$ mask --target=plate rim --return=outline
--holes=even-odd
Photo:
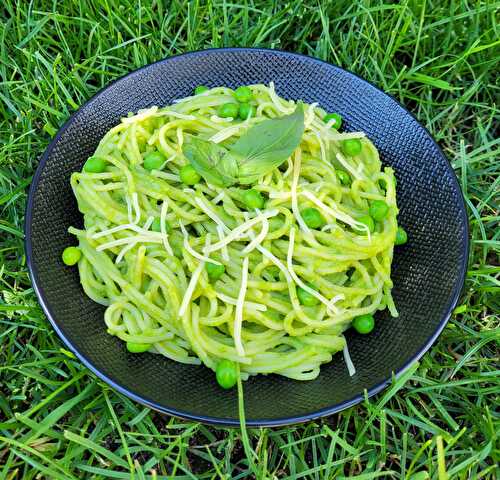
[[[423,130],[441,157],[452,178],[452,182],[457,194],[464,232],[461,249],[463,254],[458,277],[453,288],[453,294],[449,297],[447,309],[434,332],[429,337],[416,354],[406,361],[402,367],[396,371],[392,370],[392,376],[347,400],[306,414],[276,418],[261,418],[247,419],[246,425],[250,427],[276,427],[306,422],[337,413],[379,393],[392,383],[392,377],[398,378],[405,374],[430,348],[442,332],[450,318],[464,288],[470,250],[470,233],[466,205],[459,181],[448,159],[426,127],[403,105],[393,96],[359,75],[332,63],[305,54],[278,49],[254,47],[224,47],[191,51],[169,56],[131,71],[105,85],[74,111],[59,129],[46,148],[41,157],[30,185],[25,211],[24,228],[25,237],[24,243],[29,276],[37,299],[44,313],[59,337],[82,364],[100,379],[125,396],[160,413],[191,421],[200,422],[223,427],[236,427],[240,425],[240,420],[193,413],[162,405],[157,402],[137,394],[120,384],[119,381],[105,374],[74,346],[65,334],[52,313],[39,278],[34,261],[32,238],[32,222],[34,199],[43,170],[56,144],[81,111],[93,102],[116,83],[153,66],[171,61],[180,57],[209,55],[214,52],[230,53],[235,52],[259,52],[265,54],[278,54],[282,56],[299,56],[316,63],[340,70],[375,89],[380,94],[387,96],[408,114]]]

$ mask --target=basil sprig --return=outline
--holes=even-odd
[[[192,136],[184,145],[183,152],[193,167],[208,183],[224,187],[230,186],[237,183],[242,184],[251,184],[280,165],[287,160],[300,143],[304,130],[304,116],[303,107],[300,102],[292,114],[278,118],[266,120],[256,125],[243,134],[229,150],[215,143]]]

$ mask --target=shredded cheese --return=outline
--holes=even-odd
[[[151,173],[153,176],[176,182],[180,182],[180,176],[158,170],[152,170]]]
[[[287,160],[287,169],[283,174],[283,179],[286,179],[293,171],[293,162],[290,156]]]
[[[184,139],[183,132],[181,128],[177,128],[176,133],[177,138],[178,142],[178,149],[181,153]]]
[[[166,230],[166,217],[168,208],[168,204],[167,200],[163,200],[160,216],[160,231],[162,238],[163,245],[170,256],[173,256],[174,254],[169,242],[168,238],[168,234]]]
[[[327,160],[325,146],[321,138],[320,132],[316,131],[314,131],[315,135],[317,138],[320,148],[321,158],[323,162],[324,163],[329,165],[329,163]]]
[[[217,261],[206,256],[208,249],[204,249],[205,256],[199,253],[190,246],[189,241],[189,235],[187,231],[182,222],[179,219],[179,225],[181,229],[184,239],[183,245],[190,255],[196,258],[202,262],[206,262],[213,263],[219,265],[223,265]]]
[[[224,231],[230,232],[229,228],[226,226],[220,217],[207,206],[200,198],[196,198],[195,200],[200,209],[210,218],[216,223],[216,228],[218,235],[220,241],[222,241],[224,237]],[[225,261],[229,261],[230,260],[226,244],[222,248],[222,256]]]
[[[208,247],[207,252],[211,253],[220,249],[226,245],[239,238],[239,236],[247,231],[255,225],[261,222],[263,218],[269,218],[275,216],[279,213],[278,210],[272,210],[268,211],[264,211],[255,217],[245,222],[234,229],[222,240]]]
[[[329,303],[329,308],[333,310],[335,309],[335,303],[336,303],[341,300],[345,299],[345,295],[343,294],[338,294],[331,299]],[[337,311],[338,313],[338,310]]]
[[[345,360],[348,370],[350,376],[351,376],[355,375],[356,371],[355,367],[351,359],[348,348],[347,343],[344,345],[343,352],[344,360]]]
[[[139,110],[137,114],[129,117],[124,117],[121,119],[122,123],[127,124],[134,124],[137,122],[142,121],[150,117],[155,115],[158,110],[158,106],[153,106],[152,108]]]
[[[192,296],[195,288],[197,284],[202,271],[204,267],[204,262],[201,262],[197,267],[193,273],[185,293],[178,312],[178,317],[183,317],[185,314],[191,301]]]
[[[124,238],[115,240],[99,245],[96,249],[97,251],[101,251],[118,246],[136,242],[153,243],[162,243],[162,240],[158,238],[154,238],[153,236],[149,235],[136,235],[138,236]]]
[[[282,105],[280,98],[276,94],[274,82],[271,81],[269,85],[269,92],[270,98],[273,104],[279,112],[286,114],[291,114],[293,111],[293,109],[287,108]]]
[[[129,223],[130,224],[125,224],[121,225],[105,230],[99,232],[91,235],[90,236],[91,239],[97,239],[101,237],[106,236],[110,234],[116,233],[116,232],[128,229],[136,231],[138,230],[142,230],[143,229],[139,229],[136,225]]]
[[[259,311],[267,311],[267,306],[259,303],[249,302],[245,301],[244,303],[244,307],[248,309],[251,309]],[[238,300],[231,297],[227,295],[217,292],[216,291],[216,296],[225,303],[236,306],[238,301]]]
[[[127,207],[127,217],[130,224],[133,224],[132,211],[132,206],[130,201],[128,195],[125,195],[125,199]]]
[[[241,280],[240,290],[238,296],[235,314],[234,335],[234,340],[237,353],[241,356],[245,356],[245,354],[242,342],[241,335],[243,319],[243,309],[246,292],[247,289],[248,275],[249,258],[247,255],[243,260]]]
[[[282,271],[288,284],[293,283],[292,277],[284,264],[273,254],[267,249],[261,245],[257,245],[256,248],[267,258],[276,266]],[[255,238],[253,232],[248,232],[251,239]]]
[[[212,201],[214,204],[218,204],[221,200],[223,200],[225,195],[224,191],[221,191],[217,196],[212,199]]]
[[[231,126],[220,131],[209,138],[209,141],[213,142],[218,144],[219,143],[229,138],[238,132],[241,128],[241,124],[237,125]]]
[[[222,258],[229,263],[230,259],[228,252],[227,245],[224,245],[221,250]],[[222,226],[217,224],[216,229],[218,234],[219,240],[223,240],[224,236],[224,231]]]
[[[315,116],[314,109],[318,106],[318,102],[313,102],[315,103],[310,104],[305,115],[304,125],[305,127],[306,128],[310,127],[313,121]]]
[[[118,264],[123,258],[128,251],[132,249],[136,246],[138,242],[132,242],[127,245],[125,245],[117,256],[115,260],[115,264]]]
[[[219,226],[227,231],[230,231],[219,216],[214,212],[205,204],[201,198],[196,198],[195,201],[201,210],[211,219]]]
[[[338,153],[337,152],[336,157],[343,167],[347,170],[357,179],[362,179],[362,177],[359,172],[350,165],[343,156],[342,154]]]
[[[292,193],[290,192],[285,192],[271,191],[269,194],[269,198],[274,199],[289,199],[292,195]]]
[[[183,317],[187,310],[191,301],[191,299],[197,284],[202,271],[205,265],[205,261],[201,261],[193,273],[185,293],[182,300],[181,305],[178,312],[178,317]],[[204,252],[210,243],[210,235],[206,236]],[[185,229],[180,221],[181,228],[184,234]]]
[[[329,216],[332,216],[357,229],[365,230],[368,236],[368,241],[371,242],[371,238],[369,228],[364,224],[354,219],[353,217],[338,210],[330,207],[325,204],[315,196],[312,192],[308,191],[303,191],[301,193],[319,207],[323,212]]]
[[[212,94],[212,92],[210,91],[206,91],[195,95],[190,96],[179,99],[175,99],[171,102],[174,104],[178,104],[188,102],[188,101],[196,99],[203,96],[207,96]]]
[[[196,120],[196,117],[192,115],[180,113],[175,111],[170,110],[166,110],[159,113],[159,114],[163,116],[171,116],[179,119],[190,120]]]
[[[138,195],[135,191],[132,194],[132,204],[135,211],[135,218],[133,222],[130,223],[138,224],[140,220],[141,214],[141,213],[138,201]]]
[[[212,122],[217,123],[228,123],[233,121],[233,117],[231,117],[223,118],[216,115],[212,115],[210,118]]]
[[[315,290],[306,285],[297,275],[294,270],[293,265],[293,254],[295,238],[295,229],[296,228],[292,227],[289,233],[289,245],[287,255],[287,264],[288,270],[293,280],[296,284],[316,298],[327,307],[329,314],[334,314],[338,313],[338,309],[332,304],[332,301],[327,300],[325,297]]]
[[[300,173],[301,163],[301,150],[297,149],[295,153],[295,160],[293,169],[293,173],[291,191],[291,197],[292,211],[299,225],[301,230],[307,234],[311,235],[311,231],[305,223],[301,216],[298,206],[297,190]]]
[[[339,141],[350,139],[358,139],[366,137],[366,134],[363,132],[348,132],[344,133],[334,132],[330,130],[328,133],[328,136],[330,140]]]
[[[262,220],[262,228],[260,232],[256,237],[252,239],[250,243],[244,248],[242,252],[243,254],[247,254],[249,253],[259,245],[263,242],[267,235],[269,230],[269,224],[268,219],[264,217]]]

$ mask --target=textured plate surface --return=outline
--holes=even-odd
[[[371,395],[381,390],[390,380],[392,372],[400,373],[425,352],[440,333],[455,305],[463,283],[468,251],[468,230],[463,199],[455,176],[448,162],[428,132],[396,101],[372,85],[349,72],[310,57],[278,51],[257,49],[217,49],[191,53],[170,58],[140,69],[113,83],[95,96],[69,119],[45,152],[31,187],[26,218],[26,245],[31,278],[44,311],[61,338],[86,366],[122,393],[163,412],[191,419],[222,424],[238,424],[236,390],[224,391],[217,386],[212,372],[203,367],[182,365],[153,354],[134,355],[127,352],[120,340],[107,334],[103,320],[103,309],[83,294],[76,268],[65,267],[60,260],[61,251],[75,240],[66,232],[70,225],[81,226],[82,221],[70,188],[70,173],[80,169],[87,157],[93,153],[103,135],[129,112],[155,105],[169,105],[174,99],[189,96],[197,84],[236,87],[243,84],[275,82],[278,94],[286,98],[317,102],[326,110],[342,113],[345,131],[360,130],[365,132],[379,150],[383,163],[395,168],[398,184],[399,223],[408,231],[409,243],[396,249],[393,266],[394,296],[401,317],[393,320],[386,313],[378,314],[376,332],[364,337],[348,334],[349,349],[358,373],[350,378],[341,354],[335,356],[333,362],[322,367],[321,375],[315,381],[299,382],[272,375],[252,378],[243,385],[248,423],[252,425],[275,425],[298,422],[333,413],[361,401],[364,389]]]

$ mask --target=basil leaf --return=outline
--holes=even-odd
[[[200,175],[205,179],[207,183],[223,187],[231,186],[235,183],[238,171],[236,160],[228,157],[226,149],[215,143],[195,137],[191,137],[183,146],[183,153],[196,171]]]
[[[299,103],[293,114],[279,118],[266,120],[251,128],[241,136],[228,152],[226,162],[232,165],[237,164],[238,168],[238,181],[242,184],[248,184],[253,183],[263,176],[279,166],[287,160],[300,143],[304,130],[304,115],[302,103]]]

